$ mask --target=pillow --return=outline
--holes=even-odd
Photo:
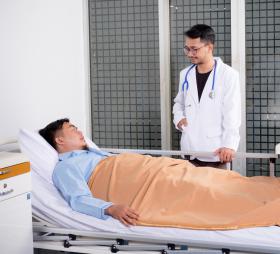
[[[36,131],[31,131],[24,129],[20,129],[18,136],[18,140],[20,147],[21,151],[27,156],[30,161],[33,170],[45,180],[52,184],[52,174],[55,166],[58,161],[58,154],[56,150]],[[85,138],[88,147],[100,150],[89,138]]]

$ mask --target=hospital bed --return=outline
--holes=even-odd
[[[127,253],[167,253],[171,254],[212,253],[280,253],[280,226],[250,228],[236,230],[214,231],[184,229],[172,228],[148,227],[139,226],[127,227],[123,225],[118,221],[112,218],[105,221],[73,211],[64,200],[50,181],[46,180],[42,174],[38,171],[37,165],[31,161],[32,171],[32,208],[34,220],[33,225],[33,230],[34,248],[54,250],[79,253],[114,253],[118,252]],[[275,154],[255,154],[247,153],[245,154],[237,153],[236,157],[259,158],[267,158],[270,162],[270,174],[274,176],[275,162],[280,153],[280,147],[278,144]],[[129,152],[136,152],[144,154],[165,155],[182,155],[180,151],[135,150],[121,149],[103,149],[114,153]],[[199,153],[198,155],[207,156],[207,153]],[[12,150],[18,150],[13,145]],[[188,153],[192,155],[197,155],[197,153]],[[5,149],[8,150],[7,143]]]

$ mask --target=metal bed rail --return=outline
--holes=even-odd
[[[137,149],[130,149],[108,148],[101,148],[101,150],[113,153],[130,153],[147,154],[151,155],[172,156],[183,156],[206,157],[211,157],[215,154],[212,152],[194,152],[196,151],[185,152],[177,150],[159,150]],[[269,176],[275,176],[276,159],[280,158],[280,143],[275,146],[275,153],[246,153],[236,152],[234,158],[241,158],[264,159],[269,159]],[[20,151],[17,140],[14,136],[10,138],[0,140],[0,151],[9,151],[13,152]]]
[[[159,150],[137,149],[129,149],[109,148],[101,148],[101,150],[113,153],[134,153],[154,155],[169,156],[183,156],[206,157],[213,157],[213,152],[202,152],[204,151],[199,152],[191,151],[187,153],[182,151],[176,150]],[[269,176],[275,176],[276,159],[280,158],[280,144],[275,145],[275,153],[246,153],[236,152],[234,158],[241,158],[264,159],[269,159]],[[13,152],[20,151],[16,138],[8,138],[6,139],[0,140],[0,151],[9,151]]]
[[[121,153],[131,153],[148,154],[153,155],[172,156],[186,156],[203,157],[207,158],[208,157],[213,157],[214,153],[212,152],[198,152],[192,151],[185,153],[187,152],[172,150],[157,150],[135,149],[126,149],[106,148],[101,148],[101,150],[109,152],[118,154]],[[275,149],[275,153],[246,153],[236,152],[234,158],[242,158],[263,159],[268,159],[269,161],[269,172],[270,176],[275,176],[275,171],[276,159],[280,158],[280,144],[278,144]]]

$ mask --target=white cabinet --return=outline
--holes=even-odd
[[[1,152],[0,155],[0,254],[29,254],[33,253],[32,224],[31,196],[31,188],[30,169],[29,164],[25,158],[21,154]]]

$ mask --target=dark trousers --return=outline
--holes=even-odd
[[[209,162],[201,161],[195,158],[196,159],[190,160],[188,161],[191,162],[194,166],[201,167],[212,167],[222,169],[228,169],[228,163],[221,163],[220,161],[214,162]]]

